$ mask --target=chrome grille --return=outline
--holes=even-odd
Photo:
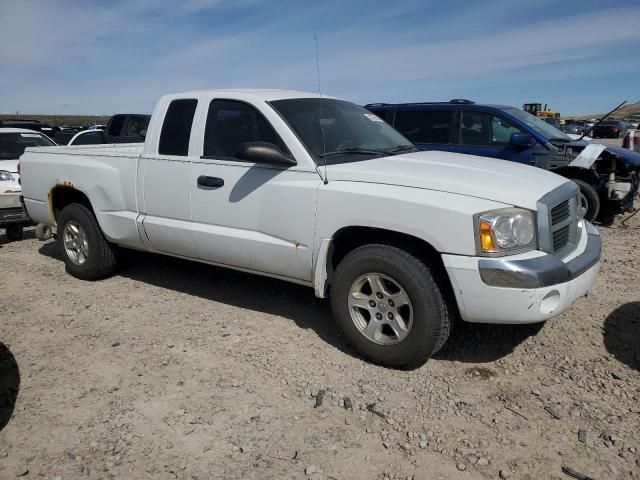
[[[578,187],[574,182],[567,182],[538,200],[538,237],[540,250],[550,253],[555,253],[559,255],[563,255],[571,251],[576,246],[578,237],[577,199]]]

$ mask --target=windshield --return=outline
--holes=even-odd
[[[530,127],[548,140],[572,141],[571,137],[568,136],[557,128],[538,117],[532,115],[522,110],[514,108],[507,108],[503,110],[510,114]]]
[[[295,132],[318,164],[366,159],[417,150],[412,143],[377,116],[364,108],[343,100],[312,98],[276,100],[270,103]]]
[[[29,147],[46,146],[55,146],[55,143],[50,140],[45,136],[36,132],[10,133],[4,133],[0,132],[0,160],[9,160],[18,159],[24,152],[25,148]]]

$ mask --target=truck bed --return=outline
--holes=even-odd
[[[134,248],[141,248],[142,246],[136,223],[138,214],[137,183],[139,159],[143,151],[143,144],[111,144],[103,145],[64,146],[27,148],[20,159],[23,195],[26,207],[34,221],[48,224],[55,225],[55,212],[50,210],[51,198],[56,195],[83,194],[92,200],[91,204],[98,222],[108,239],[116,243]]]

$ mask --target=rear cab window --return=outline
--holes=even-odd
[[[398,110],[395,115],[394,127],[408,139],[414,143],[433,144],[453,144],[454,109],[429,109],[417,110]]]
[[[158,152],[160,155],[187,156],[189,152],[189,144],[193,121],[198,101],[195,99],[177,99],[170,103],[165,116],[160,136]]]

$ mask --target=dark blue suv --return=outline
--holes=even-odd
[[[603,204],[607,213],[632,210],[640,178],[640,154],[618,147],[608,145],[591,165],[585,166],[583,161],[580,166],[571,163],[587,145],[586,141],[569,136],[543,120],[515,107],[497,105],[479,104],[463,99],[456,99],[449,102],[433,103],[388,104],[380,103],[364,106],[393,126],[422,150],[440,150],[502,159],[535,166],[553,171],[575,181],[580,186],[582,214],[589,220],[596,219]]]

